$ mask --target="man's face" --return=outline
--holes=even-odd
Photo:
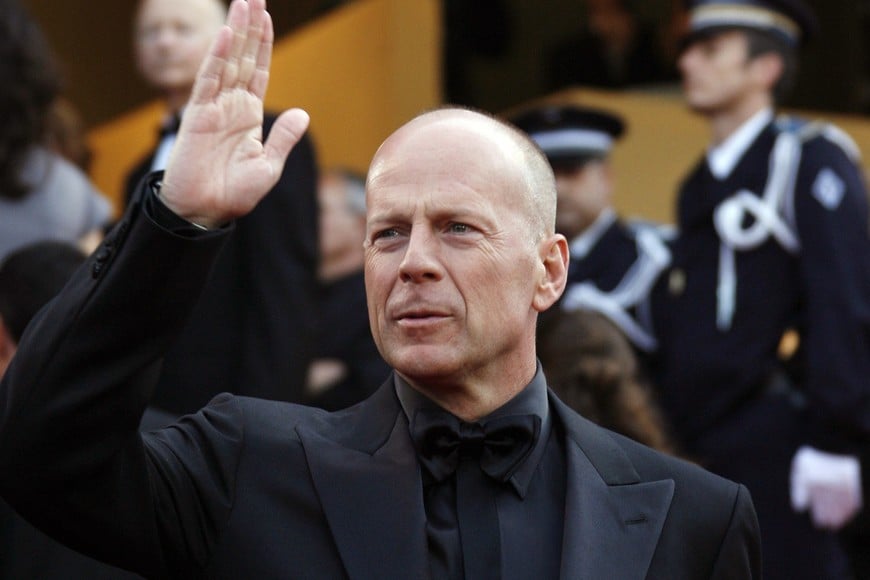
[[[557,195],[557,207],[556,230],[570,239],[580,234],[598,218],[602,211],[611,205],[612,184],[609,167],[605,160],[592,160],[579,167],[563,168],[555,168]]]
[[[373,335],[384,358],[412,384],[455,386],[487,381],[517,366],[517,360],[534,355],[535,289],[543,270],[529,217],[531,209],[521,171],[522,155],[514,144],[488,126],[465,119],[438,120],[403,128],[383,145],[371,166],[367,199],[368,215],[365,248],[365,272],[369,314]]]
[[[702,114],[713,114],[738,110],[759,91],[766,91],[767,87],[760,85],[757,76],[753,74],[753,61],[749,60],[747,40],[745,34],[738,30],[725,30],[700,39],[690,44],[680,56],[678,63],[683,79],[683,90],[686,101],[690,108]]]
[[[192,87],[198,68],[206,56],[211,44],[223,21],[223,10],[218,0],[143,0],[136,20],[134,45],[138,67],[144,78],[155,87],[163,91],[189,91]]]

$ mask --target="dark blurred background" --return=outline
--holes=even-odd
[[[580,81],[595,86],[669,92],[677,90],[673,65],[674,37],[672,33],[680,0],[441,0],[444,18],[444,100],[498,111]],[[24,0],[43,26],[63,66],[69,99],[79,108],[87,126],[92,127],[154,98],[133,68],[130,33],[136,0],[97,0],[61,2],[54,0]],[[787,105],[799,108],[848,113],[870,114],[870,0],[807,0],[819,17],[821,32],[804,55],[799,87]],[[641,56],[660,55],[653,74],[620,74],[616,84],[587,66],[578,72],[578,51],[588,47],[589,10],[600,4],[619,4],[632,15],[640,34]],[[271,0],[270,7],[278,36],[289,33],[344,3],[340,0]],[[635,70],[650,71],[653,64],[640,62]]]

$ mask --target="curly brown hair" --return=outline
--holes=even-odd
[[[558,310],[542,319],[538,331],[538,354],[550,386],[563,402],[585,417],[598,424],[656,449],[670,453],[675,451],[667,431],[663,417],[654,400],[651,388],[640,378],[637,357],[627,338],[611,321],[599,313],[587,310],[567,311]]]
[[[0,197],[18,199],[28,194],[28,187],[21,180],[22,167],[33,145],[42,142],[45,133],[47,112],[62,88],[56,63],[38,24],[17,0],[0,0],[0,88],[0,109],[2,116],[0,127]]]

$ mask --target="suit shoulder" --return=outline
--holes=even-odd
[[[749,491],[745,486],[712,473],[691,462],[647,448],[631,440],[614,433],[613,436],[629,457],[643,482],[669,480],[673,482],[673,496],[666,526],[670,538],[690,538],[699,546],[719,546],[730,529],[736,526],[745,533],[744,540],[748,545],[753,543],[757,528],[755,511]]]
[[[300,443],[299,429],[311,432],[344,446],[372,454],[388,440],[401,411],[392,386],[392,382],[388,381],[369,398],[353,406],[337,411],[331,412],[318,408],[295,404],[225,394],[217,397],[208,407],[212,407],[221,397],[235,405],[243,416],[237,420],[244,422],[247,439],[280,446],[292,442]]]
[[[641,479],[647,481],[672,478],[679,488],[700,493],[701,497],[715,494],[723,497],[732,497],[736,495],[739,487],[737,483],[717,475],[686,459],[667,454],[650,448],[618,433],[608,432],[631,460]]]
[[[244,415],[244,422],[251,428],[275,434],[280,437],[296,438],[295,432],[296,428],[301,426],[316,427],[321,426],[329,422],[329,413],[321,409],[287,402],[269,400],[252,397],[225,395],[235,398],[239,407]]]
[[[603,427],[576,413],[560,401],[554,399],[559,417],[568,429],[570,436],[580,447],[600,473],[619,474],[618,476],[604,476],[610,484],[623,484],[635,482],[647,482],[673,479],[678,488],[686,486],[696,487],[713,493],[736,494],[737,484],[712,473],[685,459],[653,449],[628,437]]]
[[[256,440],[271,440],[287,442],[298,440],[297,428],[301,426],[315,427],[327,420],[327,413],[321,409],[290,403],[222,393],[214,397],[208,404],[195,414],[182,419],[182,423],[192,420],[203,430],[207,429],[225,434],[232,434],[249,442]]]

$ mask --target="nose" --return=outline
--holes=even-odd
[[[440,252],[441,251],[436,235],[426,228],[414,227],[409,235],[404,254],[399,267],[399,276],[402,281],[408,283],[421,283],[427,281],[438,281],[443,275]]]
[[[145,46],[164,48],[169,45],[174,41],[174,34],[170,27],[162,25],[160,26],[154,26],[141,33],[139,42]]]
[[[157,45],[163,47],[169,46],[175,44],[178,38],[178,34],[177,31],[169,27],[163,27],[160,31],[157,37],[156,42]]]

